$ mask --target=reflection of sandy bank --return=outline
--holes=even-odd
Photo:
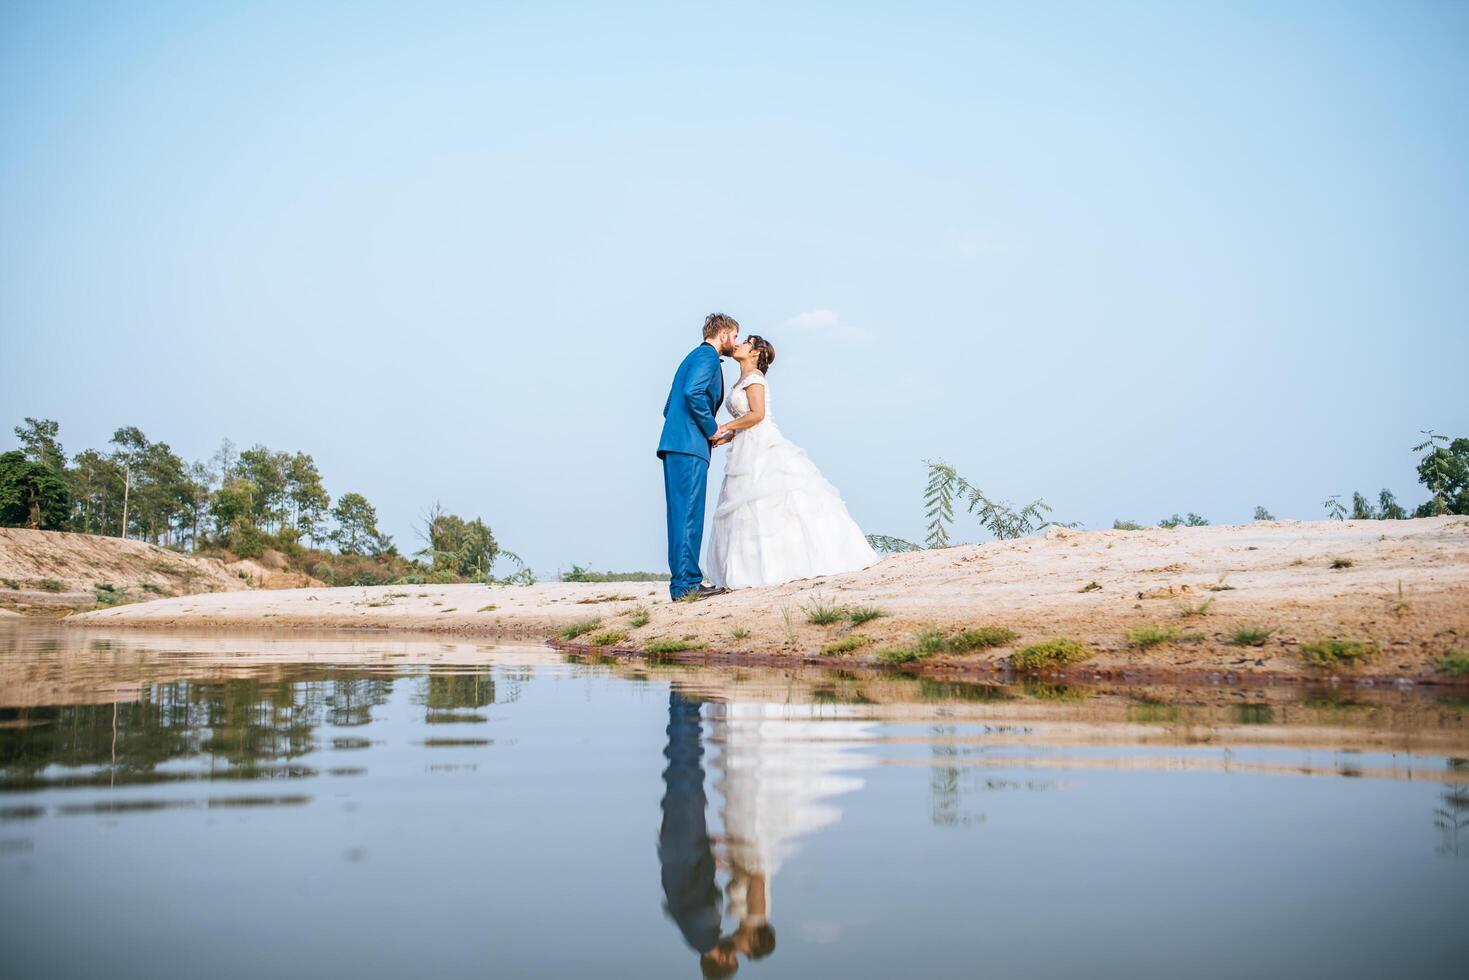
[[[638,661],[569,659],[550,649],[401,633],[78,630],[48,623],[0,632],[0,707],[110,703],[137,699],[140,686],[179,680],[213,681],[240,678],[286,681],[340,667],[391,674],[408,667],[477,671],[491,665],[569,671],[641,683],[670,683],[691,698],[730,705],[728,730],[774,724],[761,741],[796,735],[814,751],[846,753],[854,747],[893,758],[911,757],[914,750],[941,745],[961,756],[974,747],[1004,751],[1034,746],[1067,747],[1119,746],[1242,749],[1279,747],[1469,757],[1469,703],[1449,693],[1390,689],[1268,686],[1254,690],[1215,686],[1163,688],[1105,684],[1086,688],[1039,684],[1000,685],[938,681],[901,675],[853,674],[822,668],[774,669],[665,666]],[[781,716],[774,719],[740,719],[752,704]]]
[[[1098,647],[1097,666],[1301,673],[1297,643],[1329,635],[1376,640],[1386,652],[1365,668],[1370,674],[1429,676],[1434,661],[1469,635],[1469,522],[1460,517],[1403,521],[1261,522],[1240,526],[1088,532],[1054,528],[1036,537],[891,556],[863,572],[740,592],[691,605],[670,604],[661,583],[545,584],[523,589],[467,585],[249,591],[181,597],[94,611],[68,621],[101,625],[352,627],[441,630],[543,640],[573,621],[595,617],[628,635],[626,646],[643,649],[651,640],[693,638],[711,648],[790,659],[815,653],[842,630],[808,624],[800,608],[818,597],[841,604],[877,606],[889,614],[859,629],[874,642],[848,659],[859,662],[883,644],[905,643],[922,627],[999,623],[1017,630],[1025,643],[1059,634],[1072,634]],[[1144,623],[1177,624],[1191,641],[1161,644],[1143,651],[1127,647],[1121,632]],[[1229,633],[1242,624],[1274,629],[1266,645],[1243,649],[1228,644]],[[632,628],[629,616],[640,605],[652,611],[649,625]],[[1009,654],[997,650],[952,660],[969,665]],[[1180,609],[1207,604],[1207,614],[1184,620]],[[736,625],[749,632],[738,641],[730,634]],[[1333,568],[1334,559],[1348,559],[1350,566]]]
[[[10,707],[104,703],[134,699],[141,684],[183,680],[218,680],[240,678],[287,680],[308,670],[340,667],[396,669],[409,666],[481,668],[493,664],[533,665],[563,663],[561,655],[544,647],[507,647],[483,640],[451,640],[405,634],[349,634],[341,632],[225,633],[214,631],[73,630],[53,626],[30,626],[0,636],[0,705]]]

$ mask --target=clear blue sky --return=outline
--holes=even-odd
[[[0,449],[24,414],[59,419],[68,451],[103,446],[115,426],[133,423],[189,458],[207,457],[222,438],[315,454],[331,492],[362,491],[407,551],[414,519],[435,497],[462,515],[480,515],[544,574],[571,563],[660,569],[665,549],[657,436],[668,380],[709,310],[724,310],[776,343],[772,412],[842,490],[864,530],[921,537],[922,458],[943,456],[996,497],[1049,499],[1058,517],[1096,527],[1194,509],[1218,523],[1247,520],[1258,502],[1283,517],[1320,517],[1327,494],[1392,487],[1410,506],[1422,500],[1408,449],[1422,427],[1469,435],[1469,3],[897,4],[3,3],[0,20]]]

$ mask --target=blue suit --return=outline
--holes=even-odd
[[[700,702],[683,696],[676,690],[670,690],[666,748],[664,754],[669,763],[662,773],[665,789],[661,805],[663,815],[657,847],[665,902],[664,908],[692,949],[700,954],[713,950],[720,938],[722,895],[716,883],[716,864],[707,830],[705,780],[702,758]]]
[[[664,410],[665,420],[657,450],[664,468],[669,564],[671,576],[670,594],[675,599],[699,587],[703,578],[698,562],[702,539],[710,449],[708,441],[719,428],[714,416],[723,401],[724,386],[719,354],[706,342],[687,355],[676,372]]]

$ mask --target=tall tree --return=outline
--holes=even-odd
[[[59,424],[54,420],[25,417],[23,425],[15,427],[14,432],[23,446],[25,457],[33,462],[49,467],[58,474],[64,474],[66,469],[66,455],[58,440]]]
[[[0,524],[37,529],[59,529],[63,527],[70,509],[69,497],[64,479],[55,469],[26,458],[25,452],[14,450],[0,455]]]
[[[123,493],[119,533],[123,537],[128,537],[129,507],[135,473],[149,444],[146,438],[137,427],[123,427],[116,430],[110,442],[115,448],[111,457],[123,475]]]
[[[67,472],[75,505],[70,529],[91,534],[105,534],[117,524],[110,517],[120,511],[123,494],[123,475],[114,460],[92,449],[87,449],[74,456],[74,467]]]
[[[425,514],[419,533],[428,546],[417,555],[427,557],[435,570],[446,571],[461,577],[482,578],[489,576],[500,549],[489,527],[479,518],[467,522],[458,516],[445,511],[440,503],[435,502]]]
[[[257,527],[279,530],[283,525],[286,512],[287,496],[286,492],[287,470],[290,458],[286,453],[273,451],[262,445],[258,444],[240,453],[235,469],[239,476],[251,482],[256,488],[253,504],[252,518]]]
[[[331,512],[339,527],[330,535],[341,553],[350,555],[377,554],[387,550],[391,543],[377,528],[375,508],[360,493],[348,493],[341,496]]]
[[[292,527],[311,538],[314,543],[319,543],[324,537],[323,522],[330,506],[330,498],[323,486],[319,472],[313,458],[307,454],[298,451],[290,458],[285,471],[285,490],[293,510]]]
[[[1417,468],[1420,481],[1433,493],[1433,497],[1415,512],[1415,516],[1435,516],[1444,514],[1469,515],[1469,438],[1460,437],[1452,440],[1428,430],[1425,434],[1430,438],[1415,447],[1415,451],[1426,451]]]

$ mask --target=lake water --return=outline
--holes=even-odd
[[[746,670],[572,661],[544,648],[378,635],[106,632],[24,624],[0,627],[0,953],[9,977],[697,977],[736,967],[743,977],[1462,977],[1469,917],[1469,700],[1462,691],[1002,687],[815,671]]]

